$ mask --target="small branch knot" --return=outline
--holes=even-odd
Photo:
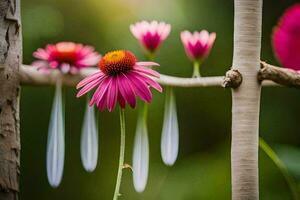
[[[225,88],[235,88],[239,87],[242,82],[242,76],[240,72],[236,69],[229,69],[231,70],[227,71],[225,76],[223,80],[222,86]]]

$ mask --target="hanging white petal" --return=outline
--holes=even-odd
[[[167,88],[166,95],[165,107],[164,118],[162,133],[161,140],[161,154],[163,161],[166,165],[171,166],[175,163],[176,160],[178,155],[179,143],[179,133],[177,115],[175,97],[172,88]]]
[[[133,181],[134,187],[137,192],[143,192],[145,189],[147,182],[148,178],[149,162],[149,146],[147,128],[145,117],[147,117],[143,115],[139,115],[139,118],[138,118],[136,131],[134,143],[133,158]]]
[[[97,165],[98,153],[98,129],[96,123],[95,115],[94,110],[94,106],[89,106],[87,102],[84,118],[81,137],[81,157],[82,163],[86,171],[91,172],[95,169]]]
[[[50,121],[48,130],[47,153],[47,175],[49,183],[53,187],[58,187],[61,181],[63,173],[64,164],[65,144],[64,121],[64,117],[62,101],[62,96],[61,81],[57,80],[55,95],[52,108]]]

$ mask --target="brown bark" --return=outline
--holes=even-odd
[[[22,59],[22,49],[20,15],[20,0],[0,0],[0,200],[13,200],[18,199],[20,167],[20,143],[19,120],[19,96],[20,88],[18,72]]]
[[[273,65],[271,65],[265,62],[261,62],[261,68],[258,74],[258,80],[261,81],[266,80],[270,80],[281,85],[287,86],[290,87],[300,88],[300,73],[291,69],[278,67]]]

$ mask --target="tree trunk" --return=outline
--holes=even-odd
[[[231,154],[232,176],[232,200],[259,200],[258,169],[258,139],[260,100],[261,86],[257,79],[257,75],[260,68],[261,33],[262,9],[262,0],[235,0],[234,44],[233,69],[237,69],[243,76],[243,81],[239,88],[232,90],[232,145]]]
[[[22,59],[22,50],[20,10],[20,0],[0,0],[0,200],[14,200],[18,199],[19,186],[20,150],[19,114],[19,96],[20,88],[18,72]]]

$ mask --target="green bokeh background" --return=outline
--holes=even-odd
[[[182,76],[191,76],[192,70],[191,64],[186,57],[179,36],[180,31],[187,29],[192,31],[206,29],[217,33],[217,38],[211,54],[200,69],[203,76],[223,75],[231,66],[233,45],[233,0],[79,0],[23,0],[22,5],[23,41],[24,63],[29,64],[33,61],[32,52],[38,48],[50,43],[62,41],[73,41],[92,45],[102,54],[113,49],[128,49],[135,53],[141,61],[144,57],[136,40],[129,31],[129,25],[139,20],[162,20],[172,24],[172,32],[161,48],[155,60],[161,64],[159,71],[166,74]],[[180,150],[178,160],[172,168],[163,165],[160,155],[160,137],[163,117],[164,95],[154,92],[154,100],[150,107],[149,115],[150,157],[150,172],[147,190],[141,194],[134,193],[131,170],[124,170],[124,176],[121,188],[122,199],[127,200],[214,200],[218,199],[229,200],[231,195],[230,182],[231,95],[229,89],[216,88],[176,89],[177,105],[180,130]],[[27,200],[71,199],[76,200],[108,200],[112,199],[117,170],[119,147],[119,120],[117,111],[110,113],[106,111],[99,114],[100,153],[97,169],[91,174],[85,172],[80,161],[80,136],[85,99],[75,99],[76,89],[72,88],[65,88],[66,130],[66,149],[64,177],[59,188],[54,189],[49,186],[46,176],[45,163],[47,131],[54,91],[54,87],[32,87],[26,86],[22,88],[21,111],[21,137],[22,141],[21,170],[21,198]],[[285,162],[296,179],[300,181],[300,136],[299,129],[300,93],[298,89],[276,88],[263,88],[261,104],[260,134],[276,151]],[[262,200],[288,200],[293,199],[288,186],[277,168],[264,153],[260,151],[260,195]],[[270,40],[271,32],[279,17],[287,7],[297,2],[290,0],[265,0],[263,11],[262,59],[274,64],[278,64],[273,55]],[[127,126],[126,163],[131,163],[132,147],[137,115],[137,110],[127,109],[126,114]]]

